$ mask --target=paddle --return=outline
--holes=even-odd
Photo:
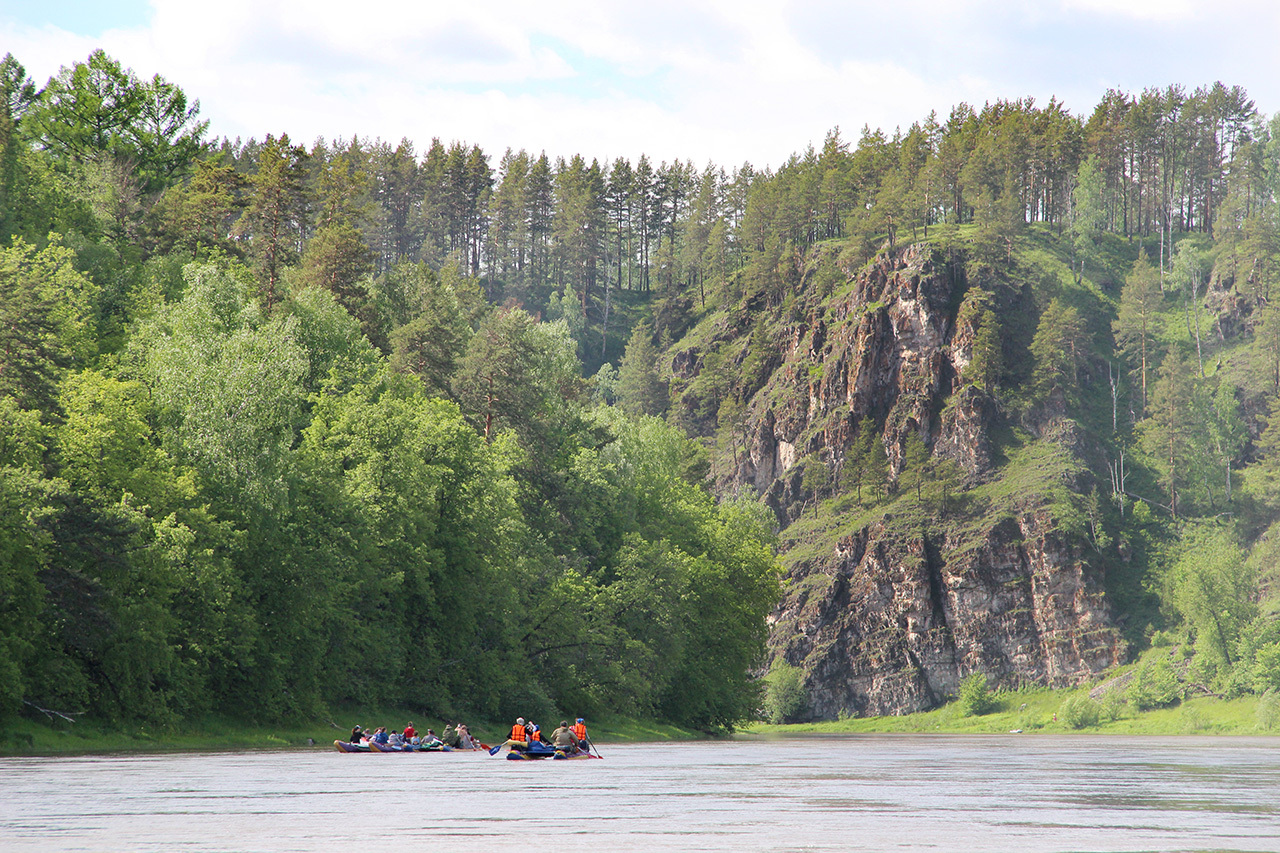
[[[595,745],[594,741],[588,740],[588,744],[590,748],[595,750],[597,758],[602,759],[603,757],[599,752],[598,748]]]
[[[497,745],[492,747],[488,750],[490,756],[496,755],[499,750],[501,749],[504,744],[501,743]]]

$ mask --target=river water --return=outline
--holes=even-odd
[[[367,851],[536,850],[559,851],[739,850],[826,851],[1280,851],[1280,738],[1167,738],[931,735],[813,737],[654,745],[602,745],[604,760],[512,762],[478,753],[403,755],[345,754],[327,750],[0,759],[0,849],[4,851]]]

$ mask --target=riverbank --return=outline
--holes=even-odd
[[[1168,707],[1137,711],[1126,705],[1098,703],[1099,716],[1096,722],[1081,721],[1068,706],[1088,699],[1089,690],[1062,690],[1036,689],[994,694],[992,711],[981,715],[967,715],[957,701],[931,711],[900,716],[856,718],[825,722],[783,725],[755,724],[744,729],[742,735],[755,736],[798,734],[915,733],[979,734],[984,733],[1060,734],[1073,733],[1133,735],[1255,735],[1280,734],[1280,720],[1275,719],[1276,709],[1258,696],[1245,696],[1229,700],[1209,696],[1193,697]]]
[[[273,724],[222,717],[211,717],[170,726],[119,724],[84,718],[73,723],[56,717],[44,721],[25,716],[0,719],[0,756],[84,754],[132,752],[201,751],[264,749],[332,748],[333,741],[347,739],[354,724],[400,730],[411,719],[420,732],[432,727],[438,733],[444,730],[445,721],[402,709],[345,709],[326,719]],[[588,720],[589,732],[600,743],[692,741],[706,736],[701,733],[654,721],[619,717]],[[473,734],[485,743],[503,742],[510,724],[483,722],[469,724]],[[560,720],[537,721],[548,733]]]

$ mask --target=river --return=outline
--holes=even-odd
[[[605,852],[653,850],[904,851],[1280,851],[1280,738],[1177,738],[931,735],[808,737],[651,745],[601,745],[604,761],[511,762],[481,754],[351,755],[316,747],[310,750],[0,759],[0,851],[300,851],[540,850]]]

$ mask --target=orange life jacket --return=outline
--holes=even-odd
[[[527,737],[524,725],[513,725],[509,740],[525,742]]]
[[[532,741],[536,741],[541,742],[541,733],[539,729],[535,729],[531,736]]]
[[[577,723],[571,727],[571,730],[575,736],[579,741],[585,741],[587,734],[585,724]]]

